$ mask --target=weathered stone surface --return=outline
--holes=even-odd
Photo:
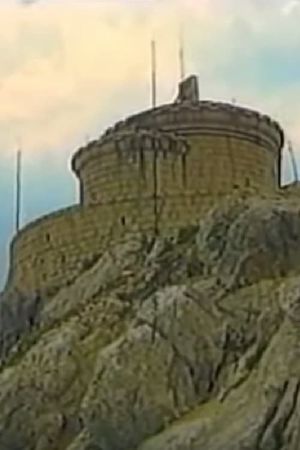
[[[300,361],[300,209],[296,203],[255,200],[250,202],[233,201],[213,210],[196,226],[177,230],[172,239],[164,238],[151,239],[138,235],[107,251],[69,286],[63,288],[48,300],[22,298],[15,293],[3,292],[1,301],[0,450],[296,450],[300,449]]]

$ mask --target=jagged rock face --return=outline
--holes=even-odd
[[[1,361],[8,355],[11,348],[19,342],[21,337],[24,333],[28,332],[38,323],[39,317],[39,313],[42,309],[43,299],[38,295],[33,296],[32,298],[28,298],[16,291],[11,291],[1,295],[0,296],[0,349]]]
[[[0,450],[255,450],[300,450],[300,277],[300,207],[287,203],[257,200],[253,202],[232,202],[214,210],[197,226],[177,231],[171,239],[163,238],[151,239],[144,236],[128,237],[122,244],[110,249],[72,285],[62,289],[50,299],[22,299],[14,293],[3,293],[1,305],[1,345],[2,363],[0,374]]]

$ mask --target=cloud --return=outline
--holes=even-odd
[[[288,16],[288,15],[292,14],[295,10],[295,9],[299,9],[300,4],[299,0],[292,0],[288,2],[283,6],[282,11],[283,14]]]
[[[276,116],[284,125],[300,147],[299,126],[300,108],[294,97],[299,92],[300,66],[298,47],[300,36],[298,21],[293,15],[282,15],[282,1],[245,0],[242,6],[240,0],[151,0],[146,2],[89,0],[85,2],[44,0],[35,2],[34,8],[21,8],[13,4],[0,7],[1,38],[0,43],[0,157],[4,157],[16,144],[16,136],[20,136],[28,154],[35,155],[32,165],[39,165],[50,153],[58,164],[63,164],[69,156],[82,142],[86,134],[96,138],[106,126],[125,115],[148,107],[150,102],[149,59],[149,44],[152,37],[156,37],[158,57],[159,102],[168,102],[174,98],[179,75],[178,52],[178,34],[180,23],[184,24],[186,48],[186,71],[199,73],[201,96],[227,100],[236,97],[238,101]]]
[[[240,0],[150,0],[146,2],[89,0],[84,2],[44,0],[35,2],[34,8],[22,8],[12,5],[0,8],[1,39],[0,44],[0,152],[4,153],[15,145],[15,135],[21,135],[27,150],[39,155],[51,152],[59,156],[77,146],[85,134],[98,135],[102,128],[125,114],[149,107],[149,42],[154,35],[157,39],[158,57],[159,99],[163,103],[174,98],[179,73],[178,60],[178,31],[181,22],[185,23],[186,59],[187,70],[197,72],[200,77],[202,95],[225,99],[237,97],[243,102],[280,115],[280,110],[273,110],[273,105],[280,96],[282,106],[292,99],[299,87],[300,61],[298,54],[299,33],[298,20],[292,15],[282,15],[282,1],[246,0],[241,4]],[[291,11],[299,2],[293,1],[285,4],[284,11]],[[300,116],[298,106],[294,114]]]
[[[164,6],[158,5],[159,20],[155,19],[154,11],[142,6],[137,8],[119,3],[101,5],[91,2],[89,6],[77,5],[72,7],[66,4],[50,6],[51,2],[29,11],[25,9],[6,8],[1,16],[2,49],[6,49],[0,58],[0,90],[1,94],[0,115],[0,129],[2,123],[10,124],[8,131],[22,134],[29,146],[38,150],[60,145],[80,129],[87,127],[94,117],[106,115],[111,108],[111,100],[114,96],[114,92],[144,84],[145,107],[148,99],[149,45],[151,35],[155,33],[158,39],[164,33],[170,36],[159,45],[160,54],[159,63],[160,76],[162,84],[174,69],[174,64],[168,64],[167,54],[173,54],[175,63],[175,49],[172,40],[176,33],[177,21],[176,10],[172,13]]]
[[[25,5],[25,6],[30,5],[37,2],[39,0],[20,0],[20,4]]]

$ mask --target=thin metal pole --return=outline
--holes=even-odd
[[[22,153],[20,148],[18,148],[17,153],[16,175],[16,213],[15,224],[16,232],[18,232],[20,228],[21,210],[21,172],[22,166],[21,168],[22,160]]]
[[[153,210],[154,216],[154,234],[158,236],[158,150],[159,140],[154,138],[152,139],[153,147],[153,202],[154,212]]]
[[[179,55],[180,73],[180,77],[182,81],[185,77],[185,62],[184,45],[184,41],[183,30],[182,25],[180,29],[179,42]]]
[[[153,208],[154,208],[153,212],[154,216],[154,234],[157,235],[158,233],[158,201],[157,196],[158,192],[157,167],[157,145],[158,143],[154,136],[152,139],[153,155]],[[157,77],[156,70],[157,72],[156,61],[156,44],[155,40],[151,40],[151,85],[152,107],[155,108],[157,100]]]
[[[151,83],[152,107],[156,107],[157,86],[156,73],[156,44],[154,40],[152,40],[151,43]]]

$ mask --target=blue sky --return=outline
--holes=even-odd
[[[8,245],[13,233],[14,175],[15,153],[18,140],[22,142],[23,154],[23,224],[43,214],[74,202],[77,194],[76,181],[69,168],[70,156],[88,137],[95,138],[111,123],[129,114],[149,106],[149,42],[154,35],[157,41],[158,56],[159,102],[168,102],[174,98],[179,74],[178,55],[178,30],[183,26],[186,52],[186,70],[199,75],[201,97],[228,101],[236,97],[237,102],[269,114],[280,122],[293,143],[300,165],[300,2],[296,0],[54,0],[26,1],[0,0],[0,197],[2,208],[0,219],[0,282],[6,277]],[[291,177],[289,162],[284,160],[284,177],[287,182]]]

